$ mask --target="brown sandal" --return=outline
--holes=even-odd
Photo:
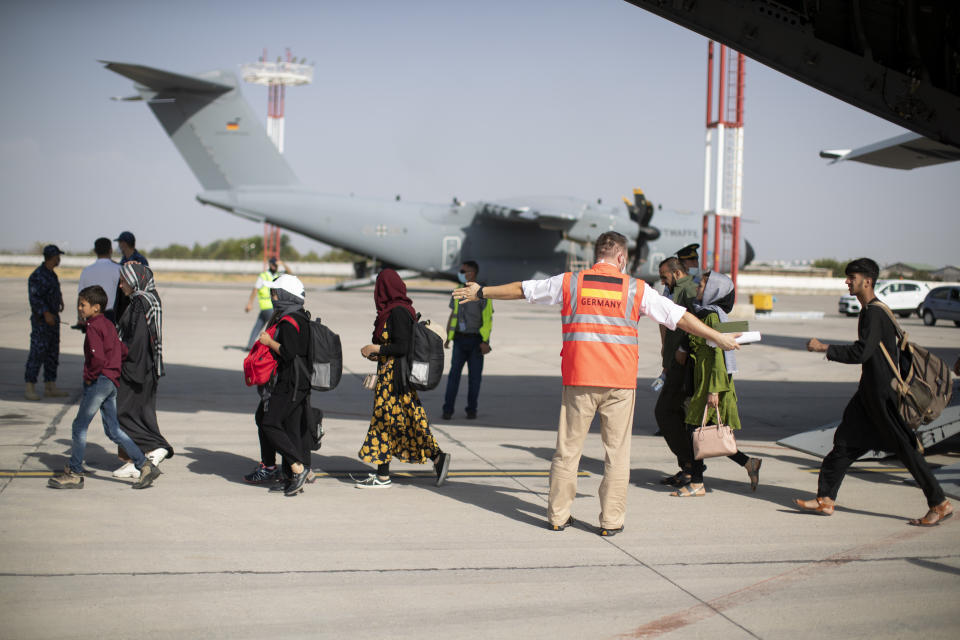
[[[817,512],[826,516],[832,515],[834,511],[835,503],[828,498],[817,497],[813,500],[794,499],[794,503],[803,510]]]
[[[751,490],[755,492],[759,482],[759,471],[762,464],[762,459],[758,458],[750,458],[744,466],[748,474],[750,482]]]
[[[931,527],[939,525],[942,521],[951,517],[953,512],[952,504],[947,500],[944,500],[941,504],[931,507],[928,511],[922,518],[909,520],[908,524],[915,526]]]
[[[670,496],[683,498],[692,497],[703,497],[706,493],[705,487],[701,482],[696,488],[693,483],[687,483],[679,488],[676,492],[670,492]]]

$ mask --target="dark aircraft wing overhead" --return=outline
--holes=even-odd
[[[853,150],[825,150],[820,152],[820,157],[832,160],[831,164],[843,161],[854,161],[884,167],[906,170],[960,160],[960,148],[938,142],[914,133],[908,133]]]
[[[814,2],[809,0],[626,0],[636,6],[731,47],[768,66],[853,105],[934,140],[960,147],[960,40],[956,26],[960,25],[960,3],[955,0]]]

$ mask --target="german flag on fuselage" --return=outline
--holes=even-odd
[[[619,277],[590,274],[584,274],[583,279],[583,290],[580,292],[583,297],[589,297],[620,300],[623,294],[623,279]]]

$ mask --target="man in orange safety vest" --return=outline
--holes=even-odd
[[[595,413],[601,416],[601,437],[605,450],[604,473],[599,492],[601,506],[599,535],[611,536],[623,531],[630,469],[630,445],[639,354],[638,321],[644,315],[665,326],[709,339],[725,350],[738,349],[736,335],[719,333],[642,281],[625,274],[628,262],[627,238],[611,230],[600,235],[595,244],[595,265],[586,271],[565,273],[541,280],[529,280],[496,286],[482,287],[474,282],[453,291],[453,297],[463,303],[485,299],[525,299],[536,304],[561,304],[563,345],[561,355],[563,389],[556,450],[551,463],[548,508],[548,527],[559,532],[574,523],[571,508],[576,492],[577,474],[584,441]]]

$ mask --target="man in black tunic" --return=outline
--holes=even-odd
[[[929,510],[922,518],[910,520],[910,525],[933,526],[952,514],[953,509],[918,448],[916,433],[904,424],[897,411],[897,395],[890,383],[894,375],[880,348],[881,343],[892,356],[898,353],[898,328],[873,293],[879,270],[877,263],[868,258],[860,258],[849,263],[846,268],[846,283],[850,293],[858,298],[862,308],[858,325],[858,340],[851,345],[827,345],[814,338],[806,344],[809,351],[826,353],[827,360],[862,365],[862,374],[857,391],[845,408],[841,422],[835,433],[833,448],[821,464],[817,495],[816,499],[795,501],[800,508],[828,515],[832,514],[839,487],[850,464],[870,450],[877,449],[895,453],[911,474],[926,496]]]

